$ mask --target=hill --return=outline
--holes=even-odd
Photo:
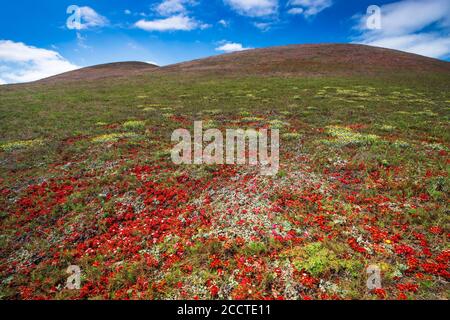
[[[135,62],[120,62],[103,64],[87,67],[64,73],[40,80],[39,83],[53,83],[71,81],[86,81],[103,79],[107,78],[124,77],[130,77],[160,68],[155,65],[147,63],[134,61]]]
[[[310,45],[259,49],[224,55],[159,68],[139,63],[110,64],[82,69],[30,84],[0,86],[0,299],[447,299],[450,278],[449,225],[450,78],[449,63],[395,51],[354,45]],[[171,160],[172,135],[179,127],[194,133],[193,122],[202,120],[205,128],[220,129],[279,129],[279,169],[274,176],[261,176],[260,167],[249,165],[176,165]],[[80,266],[81,290],[66,290],[68,265]],[[382,289],[368,289],[368,266],[381,269]]]
[[[188,75],[219,75],[226,76],[259,75],[344,76],[363,76],[413,74],[428,74],[435,73],[450,74],[450,63],[439,60],[394,50],[362,45],[346,44],[319,44],[315,45],[295,45],[256,49],[220,55],[161,67],[141,62],[125,62],[104,64],[80,69],[58,75],[38,81],[38,83],[54,83],[72,81],[85,81],[116,78],[132,78],[139,75],[157,74]]]
[[[370,46],[350,44],[317,44],[315,45],[293,45],[249,50],[216,56],[173,65],[160,68],[157,72],[182,73],[240,74],[277,75],[287,74],[298,75],[363,75],[380,73],[389,74],[414,72],[423,73],[450,73],[450,63],[439,60],[394,50]]]

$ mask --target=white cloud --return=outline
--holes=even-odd
[[[224,0],[224,2],[233,8],[237,12],[242,15],[253,17],[260,17],[274,15],[278,10],[278,0]]]
[[[84,20],[85,22],[81,24],[86,28],[97,27],[105,26],[109,23],[107,19],[99,14],[94,10],[87,6],[85,6],[80,8],[82,21]]]
[[[219,20],[218,22],[221,26],[226,28],[227,27],[229,26],[229,22],[223,19]]]
[[[304,9],[303,8],[295,7],[288,10],[288,12],[289,14],[294,15],[298,15],[303,13],[304,11]]]
[[[127,15],[133,14],[132,13],[129,9],[125,9],[127,10],[124,10],[124,13]]]
[[[99,14],[93,9],[87,6],[82,7],[78,7],[78,13],[80,16],[80,23],[72,22],[67,24],[70,29],[83,30],[96,27],[102,27],[108,25],[109,23],[108,19],[103,16]]]
[[[151,64],[156,66],[160,66],[157,62],[153,61],[145,61],[145,63]]]
[[[375,39],[367,43],[369,45],[400,50],[402,51],[419,54],[430,57],[434,57],[438,58],[447,56],[450,52],[450,37],[443,37],[435,33],[421,33],[417,34],[412,34]]]
[[[402,35],[422,30],[424,28],[434,23],[443,26],[447,25],[447,28],[450,24],[450,1],[446,0],[404,0],[398,2],[392,3],[381,7],[382,21],[382,28],[380,33],[387,35]],[[365,27],[365,18],[363,27]]]
[[[188,31],[196,29],[205,29],[211,27],[211,25],[203,23],[189,16],[187,6],[192,6],[197,4],[196,0],[164,0],[153,7],[153,10],[163,18],[151,20],[143,19],[135,23],[135,26],[146,31],[158,31],[162,32],[167,31]]]
[[[243,47],[243,45],[239,43],[234,43],[228,42],[214,49],[217,51],[220,51],[228,53],[234,52],[247,50],[252,48],[247,48]]]
[[[359,16],[356,28],[360,33],[355,42],[365,44],[395,49],[431,57],[440,58],[450,56],[450,1],[446,0],[402,0],[381,7],[381,29],[373,30],[368,30],[366,24],[367,16]]]
[[[314,16],[333,5],[333,0],[289,0],[288,5],[292,7],[287,13],[294,14],[303,14],[307,18]]]
[[[272,27],[274,23],[270,22],[255,22],[254,25],[256,27],[262,31],[267,31]]]
[[[77,32],[76,35],[77,41],[77,45],[80,47],[84,49],[87,49],[92,48],[86,44],[87,37],[82,35],[80,32]]]
[[[135,26],[141,29],[148,31],[188,31],[196,29],[204,29],[210,27],[209,25],[201,23],[193,18],[181,14],[170,17],[161,19],[151,20],[147,20],[143,19],[135,23]]]
[[[38,48],[21,43],[8,40],[0,40],[0,81],[7,83],[14,83],[34,81],[47,77],[80,68],[65,59],[56,51]]]
[[[155,10],[161,15],[165,16],[169,16],[175,14],[186,13],[187,9],[186,10],[186,5],[194,5],[195,3],[194,1],[190,0],[165,0],[156,6]]]

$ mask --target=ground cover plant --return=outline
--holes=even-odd
[[[37,84],[0,87],[0,299],[27,299],[448,299],[449,263],[450,256],[448,203],[450,78],[448,74],[397,76],[354,76],[236,75],[223,77],[187,74],[183,76],[156,73],[125,78],[88,82]],[[175,166],[170,159],[172,130],[182,127],[192,130],[194,120],[202,120],[211,128],[280,128],[280,170],[275,177],[262,176],[256,167],[220,165],[206,166]],[[65,289],[68,265],[79,265],[82,271],[81,290]],[[367,290],[367,267],[378,264],[382,273],[382,289]]]

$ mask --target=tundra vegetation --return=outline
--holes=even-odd
[[[287,75],[179,76],[154,73],[125,78],[96,81],[45,83],[0,87],[0,298],[19,299],[411,299],[448,299],[449,263],[449,154],[450,78],[448,74],[416,76],[342,76],[300,77]],[[276,176],[262,176],[257,167],[244,165],[173,165],[170,156],[172,131],[181,127],[192,131],[194,120],[202,120],[210,127],[222,130],[240,128],[256,129],[274,127],[280,130],[280,169]],[[81,269],[81,290],[65,289],[68,265],[78,265]],[[366,287],[368,265],[379,265],[382,277],[382,289],[370,290]]]

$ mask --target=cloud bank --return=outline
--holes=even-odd
[[[287,5],[292,8],[288,10],[288,13],[294,15],[298,15],[302,14],[307,18],[314,16],[333,5],[333,0],[290,0]]]
[[[135,27],[149,32],[156,31],[160,32],[175,31],[190,31],[196,29],[205,29],[210,27],[210,25],[201,22],[192,17],[189,16],[188,7],[186,7],[196,5],[196,2],[192,0],[165,0],[154,6],[154,11],[162,17],[160,18],[151,20],[143,19],[135,23]]]
[[[381,29],[377,30],[369,30],[366,25],[367,15],[356,17],[357,21],[355,28],[358,33],[354,42],[370,45],[400,50],[408,52],[436,58],[446,58],[450,56],[450,1],[446,0],[404,0],[381,6]]]
[[[19,42],[15,42],[8,40],[0,40],[0,83],[16,83],[33,81],[80,68],[71,63],[64,58],[56,51],[38,48]]]
[[[97,27],[102,27],[108,25],[109,23],[108,19],[103,16],[99,14],[93,9],[87,6],[79,7],[75,6],[71,6],[67,13],[74,13],[75,15],[79,15],[79,21],[73,20],[74,16],[70,17],[67,22],[68,29],[84,30]]]
[[[231,7],[236,12],[241,15],[252,17],[259,17],[268,16],[272,15],[276,13],[278,9],[278,0],[224,0],[224,3]]]

